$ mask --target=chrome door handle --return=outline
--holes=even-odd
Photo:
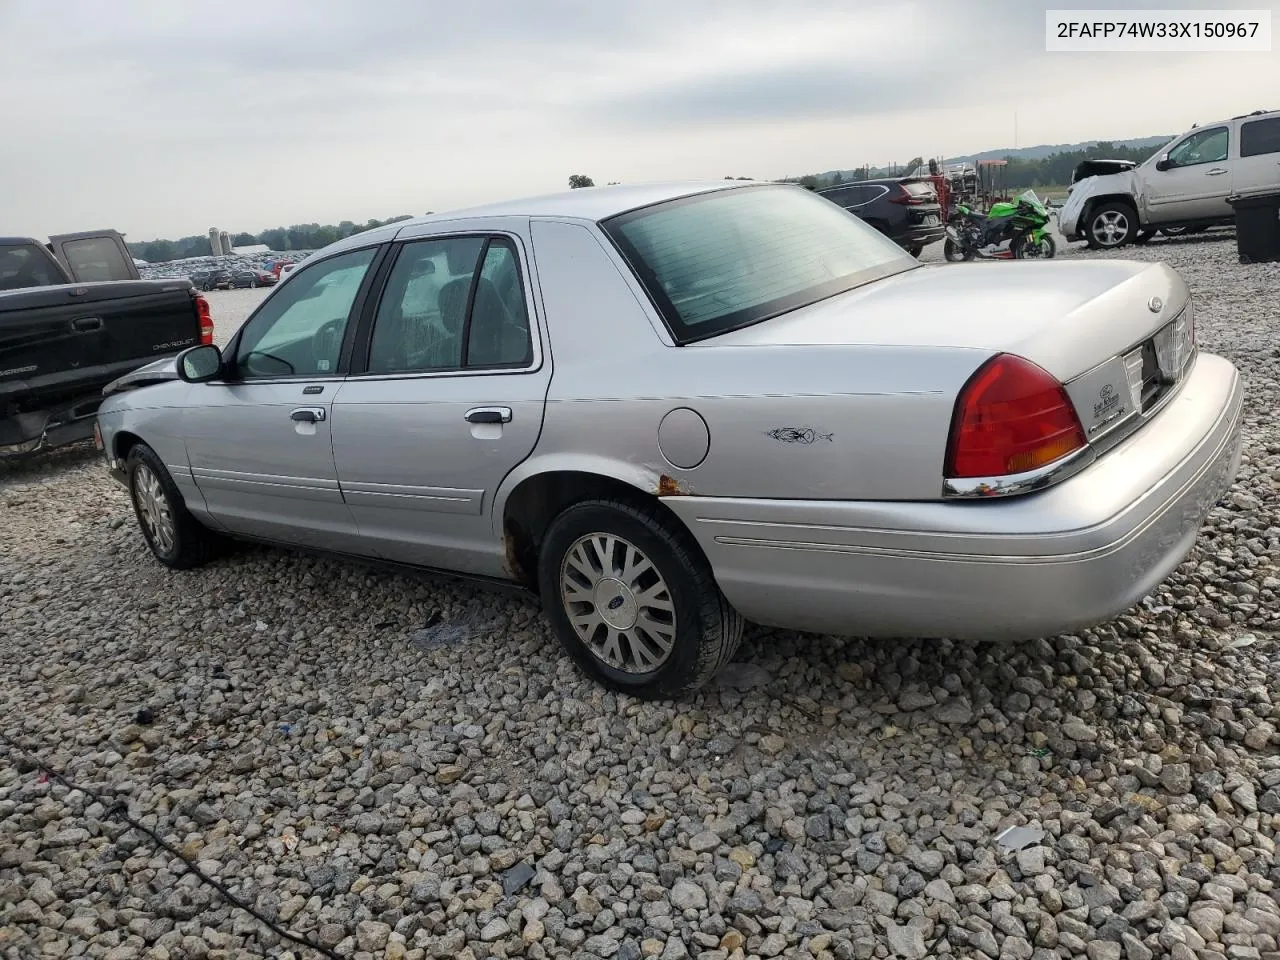
[[[512,421],[512,410],[508,407],[479,407],[466,411],[465,420],[473,424],[504,424]]]
[[[315,423],[325,421],[327,416],[326,408],[321,407],[302,407],[293,410],[290,416],[292,421],[299,422]]]
[[[1225,168],[1212,168],[1206,172],[1206,176],[1213,176],[1220,175],[1224,174],[1228,172]]]

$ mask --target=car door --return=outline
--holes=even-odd
[[[1145,201],[1148,220],[1153,223],[1232,217],[1233,211],[1227,200],[1232,190],[1231,125],[1223,124],[1196,131],[1181,140],[1166,153],[1167,162],[1143,168]]]
[[[532,453],[540,432],[550,375],[535,317],[531,264],[524,235],[510,231],[415,238],[399,245],[376,311],[370,311],[353,372],[334,401],[333,444],[339,479],[362,538],[385,560],[497,577],[504,569],[504,553],[490,516],[495,493],[505,476]]]
[[[341,383],[354,330],[351,318],[357,314],[370,282],[379,247],[368,247],[328,257],[309,265],[263,303],[231,341],[227,350],[228,378],[193,388],[183,422],[189,464],[212,518],[231,532],[292,545],[347,551],[357,548],[355,522],[341,494],[332,453],[332,404]]]
[[[1234,162],[1233,193],[1244,196],[1280,191],[1280,115],[1258,119],[1241,121],[1240,126],[1238,159]]]

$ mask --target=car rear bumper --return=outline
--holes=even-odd
[[[746,618],[770,626],[846,635],[1012,640],[1049,636],[1105,621],[1128,609],[1169,576],[1191,550],[1206,515],[1232,484],[1239,466],[1243,386],[1235,366],[1220,357],[1201,354],[1175,398],[1143,428],[1078,475],[1048,490],[1022,497],[968,502],[833,502],[680,497],[663,500],[687,523],[708,557],[725,596]]]
[[[898,243],[903,246],[926,245],[942,240],[945,236],[945,226],[940,224],[935,226],[916,226],[908,228],[895,238]]]

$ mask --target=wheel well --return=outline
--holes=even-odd
[[[113,438],[113,445],[116,458],[120,460],[126,459],[133,447],[144,441],[138,436],[126,431],[119,431]]]
[[[538,587],[538,556],[546,532],[555,517],[572,504],[592,499],[610,499],[645,505],[657,504],[660,511],[681,529],[683,524],[670,509],[663,504],[661,497],[647,493],[623,481],[603,475],[577,471],[553,471],[532,476],[520,482],[506,501],[503,519],[503,540],[508,571],[515,580],[536,591]]]
[[[1122,204],[1137,212],[1137,206],[1135,201],[1131,196],[1123,194],[1113,194],[1090,198],[1086,205],[1082,219],[1088,218],[1100,206],[1109,203],[1117,203]]]

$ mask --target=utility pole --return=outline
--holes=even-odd
[[[1017,149],[1018,145],[1018,130],[1017,113],[1015,110],[1014,115],[1014,148]]]

